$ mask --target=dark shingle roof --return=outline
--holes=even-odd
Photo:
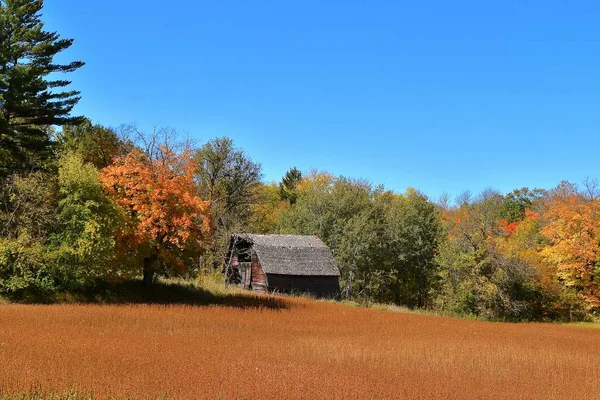
[[[285,235],[235,234],[232,239],[238,238],[252,243],[264,271],[269,274],[298,275],[333,276],[340,276],[340,272],[335,264],[332,254],[328,247],[317,236]]]

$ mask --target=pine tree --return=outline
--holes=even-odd
[[[53,64],[54,55],[72,46],[73,39],[61,39],[57,33],[43,30],[44,24],[40,18],[44,0],[0,0],[0,176],[20,169],[37,167],[51,153],[52,143],[51,136],[52,126],[78,122],[81,118],[69,116],[71,111],[80,98],[77,90],[59,90],[69,85],[70,81],[57,79],[56,74],[72,72],[85,64],[77,61],[66,64]]]
[[[297,189],[298,185],[302,179],[302,175],[301,171],[294,167],[287,171],[282,180],[279,186],[281,199],[289,201],[290,204],[295,204],[297,197]]]

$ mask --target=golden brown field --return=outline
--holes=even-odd
[[[99,398],[112,397],[152,398],[165,395],[174,399],[364,398],[475,399],[489,398],[584,399],[600,398],[600,329],[541,324],[498,324],[375,310],[300,299],[282,298],[270,304],[280,304],[278,309],[259,308],[260,299],[250,307],[227,306],[145,305],[118,306],[110,305],[0,305],[0,386],[3,393],[21,393],[36,388],[46,391],[79,390]]]

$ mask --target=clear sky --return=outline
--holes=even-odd
[[[551,188],[563,179],[579,183],[586,177],[600,177],[600,2],[596,1],[347,1],[302,0],[296,1],[102,0],[47,0],[43,14],[48,28],[76,41],[64,54],[65,60],[81,59],[88,64],[73,75],[73,87],[82,91],[83,99],[75,110],[108,127],[131,122],[146,130],[155,125],[170,127],[201,142],[227,134],[255,160],[263,165],[265,181],[278,180],[293,165],[305,171],[315,168],[350,177],[363,178],[401,192],[410,185],[433,197],[445,192],[456,195],[467,188],[475,193],[489,186],[504,192],[523,186]]]

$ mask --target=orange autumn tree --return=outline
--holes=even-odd
[[[101,171],[101,180],[111,195],[127,212],[130,218],[129,229],[117,239],[122,253],[143,261],[143,281],[146,286],[151,286],[157,271],[178,272],[184,270],[191,257],[206,248],[210,229],[209,204],[198,196],[193,178],[194,169],[193,160],[189,151],[176,152],[167,145],[158,146],[151,152],[143,152],[136,148],[123,157],[116,159],[114,163]]]
[[[598,266],[600,259],[600,229],[599,200],[595,195],[589,196],[577,192],[574,185],[564,182],[554,192],[547,204],[547,210],[544,214],[547,223],[540,232],[548,239],[549,243],[541,252],[546,261],[555,266],[557,278],[568,287],[574,288],[582,299],[586,301],[591,310],[600,308],[600,270]]]

